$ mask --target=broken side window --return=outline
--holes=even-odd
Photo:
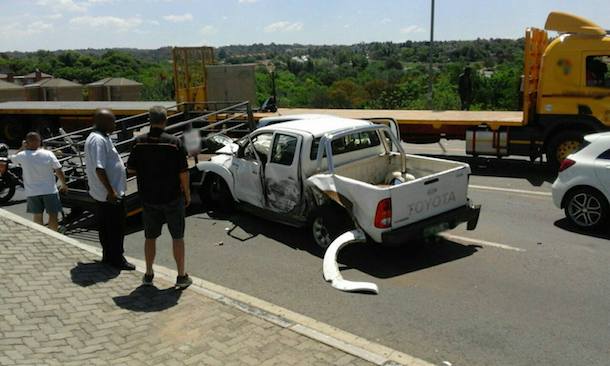
[[[244,149],[244,158],[248,160],[256,160],[256,156],[254,152],[255,150],[262,163],[266,163],[270,154],[271,146],[273,135],[272,133],[264,133],[255,136],[251,138],[251,142],[249,142]]]
[[[297,142],[297,137],[282,134],[278,134],[275,139],[271,160],[271,162],[283,165],[292,165],[294,159]]]

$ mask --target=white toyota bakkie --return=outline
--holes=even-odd
[[[196,165],[202,173],[200,193],[203,201],[221,209],[236,204],[247,211],[274,221],[296,226],[311,226],[314,240],[320,247],[326,247],[343,232],[357,227],[361,229],[375,242],[395,245],[406,244],[409,240],[430,236],[466,222],[468,230],[475,230],[481,206],[471,204],[467,196],[470,168],[467,164],[451,161],[405,154],[397,136],[397,127],[392,119],[376,123],[368,121],[338,118],[330,116],[275,124],[258,129],[236,143],[226,146],[208,161]]]

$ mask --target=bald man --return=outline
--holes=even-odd
[[[94,128],[86,140],[85,146],[86,170],[90,195],[96,202],[96,219],[98,227],[99,240],[103,251],[102,261],[120,270],[134,270],[135,266],[127,261],[123,254],[125,223],[125,210],[123,198],[126,190],[126,168],[110,137],[115,127],[115,117],[109,109],[98,109],[93,116]]]

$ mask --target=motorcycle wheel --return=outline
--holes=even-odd
[[[0,205],[9,202],[13,197],[15,193],[16,187],[15,182],[10,177],[6,176],[2,176],[0,179]]]

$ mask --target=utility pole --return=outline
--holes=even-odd
[[[431,12],[430,31],[429,54],[429,85],[428,90],[428,105],[429,109],[433,109],[433,53],[434,31],[434,26],[435,4],[435,0],[431,0]]]

